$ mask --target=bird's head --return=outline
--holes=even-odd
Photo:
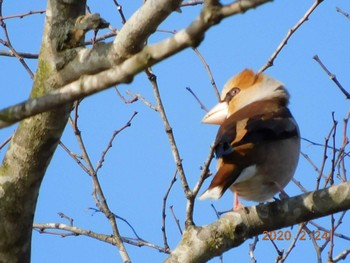
[[[256,75],[251,69],[245,69],[237,75],[230,79],[225,85],[221,94],[221,101],[208,112],[204,117],[202,121],[203,123],[212,124],[222,124],[228,117],[244,107],[254,102],[268,100],[276,100],[285,105],[288,103],[289,95],[282,83],[262,73]]]

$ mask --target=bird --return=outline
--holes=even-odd
[[[220,125],[214,144],[214,152],[217,159],[217,171],[208,188],[198,199],[203,200],[207,199],[218,200],[228,188],[235,194],[235,200],[233,210],[237,210],[242,206],[238,201],[238,197],[251,201],[264,202],[272,199],[274,195],[283,190],[293,177],[299,160],[300,144],[300,134],[298,125],[288,108],[290,96],[284,85],[280,82],[262,73],[256,73],[250,69],[245,69],[232,78],[225,84],[220,97],[221,101],[204,116],[202,122],[208,124],[216,124]]]

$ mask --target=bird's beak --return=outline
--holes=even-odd
[[[216,124],[220,125],[224,122],[227,117],[228,111],[228,106],[227,102],[223,102],[219,103],[215,106],[206,114],[202,120],[203,123],[210,124]]]

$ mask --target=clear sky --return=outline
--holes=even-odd
[[[80,109],[79,125],[93,164],[96,165],[114,130],[121,128],[129,119],[134,111],[138,112],[131,126],[117,136],[99,174],[102,186],[112,211],[130,223],[140,237],[161,246],[163,242],[161,228],[162,201],[176,168],[159,114],[140,102],[125,105],[113,88],[83,100]],[[290,108],[300,127],[302,137],[321,144],[332,127],[332,111],[339,122],[337,140],[338,148],[341,143],[342,121],[349,110],[348,101],[312,57],[317,54],[343,85],[350,92],[350,50],[350,20],[335,10],[337,6],[350,14],[350,1],[325,0],[294,35],[266,73],[286,84],[291,96]],[[277,0],[249,12],[226,19],[208,32],[198,49],[210,67],[219,90],[228,79],[246,67],[257,71],[263,66],[290,29],[300,20],[313,1],[300,0],[286,1]],[[189,86],[209,109],[217,100],[204,66],[194,51],[189,49],[153,67],[166,110],[176,139],[189,183],[192,188],[197,181],[200,173],[200,167],[206,159],[210,147],[218,127],[201,124],[204,112],[185,88]],[[111,229],[107,221],[101,213],[94,213],[89,208],[95,208],[91,180],[62,148],[58,147],[42,184],[35,219],[35,223],[58,222],[69,224],[56,213],[61,212],[74,219],[75,226],[110,235]],[[121,262],[117,249],[110,245],[85,237],[62,237],[33,232],[32,262]],[[31,89],[31,79],[16,58],[0,57],[0,70],[1,86],[0,107],[2,108],[26,99]],[[17,51],[38,53],[40,45],[45,15],[36,14],[22,19],[5,20],[13,45]],[[182,227],[184,222],[185,199],[179,179],[174,185],[167,200],[166,217],[167,236],[171,249],[175,248],[181,237],[169,207],[171,205]],[[175,13],[158,28],[164,30],[179,30],[187,26],[198,14],[200,6],[183,8],[181,13]],[[3,15],[8,16],[46,8],[45,1],[6,1],[3,5]],[[131,84],[118,86],[123,95],[126,90],[140,94],[155,105],[151,86],[144,74],[139,74]],[[116,28],[121,28],[121,20],[112,1],[97,4],[96,1],[88,1],[91,11],[99,13]],[[141,248],[126,245],[133,262],[161,262],[167,256],[151,248]],[[288,262],[316,262],[316,255],[310,240],[298,242]],[[295,177],[308,190],[314,190],[317,173],[302,156]],[[194,219],[197,225],[209,224],[217,219],[210,201],[196,202]],[[273,262],[277,255],[270,241],[262,241],[261,235],[255,255],[258,262]],[[253,240],[248,240],[240,247],[224,254],[224,262],[249,262],[248,249]],[[321,165],[324,148],[302,141],[302,151],[310,157],[317,166]],[[69,123],[61,140],[72,152],[81,153]],[[232,194],[227,192],[222,199],[213,203],[218,211],[228,210],[232,204]],[[127,19],[144,1],[121,1]],[[118,219],[121,236],[134,237],[133,233],[128,225]],[[338,232],[350,236],[350,217],[346,215]],[[350,242],[336,239],[335,254],[350,246]],[[0,144],[14,131],[15,125],[0,131]],[[301,194],[300,189],[291,182],[285,190],[291,196]],[[158,31],[148,42],[154,43],[171,35]],[[278,248],[286,250],[291,242],[277,241]],[[328,217],[316,222],[329,229],[330,221]],[[36,60],[27,60],[31,70],[35,72]],[[325,168],[325,175],[330,171],[330,157]],[[294,238],[298,227],[283,230],[289,230]],[[215,171],[215,159],[210,168]],[[209,180],[204,183],[203,191],[208,185]],[[1,158],[5,152],[4,148],[0,152]],[[327,258],[327,252],[323,252],[323,258]],[[5,39],[1,30],[0,38]],[[252,201],[245,205],[255,205]],[[0,50],[7,50],[1,45]]]

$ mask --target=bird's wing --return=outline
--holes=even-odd
[[[230,116],[221,126],[218,132],[215,143],[215,152],[217,158],[224,158],[229,155],[232,159],[232,154],[237,155],[242,157],[249,153],[255,146],[262,142],[285,139],[293,137],[298,135],[298,127],[287,107],[282,107],[274,112],[260,114],[253,116],[249,116],[249,112],[239,112]]]

